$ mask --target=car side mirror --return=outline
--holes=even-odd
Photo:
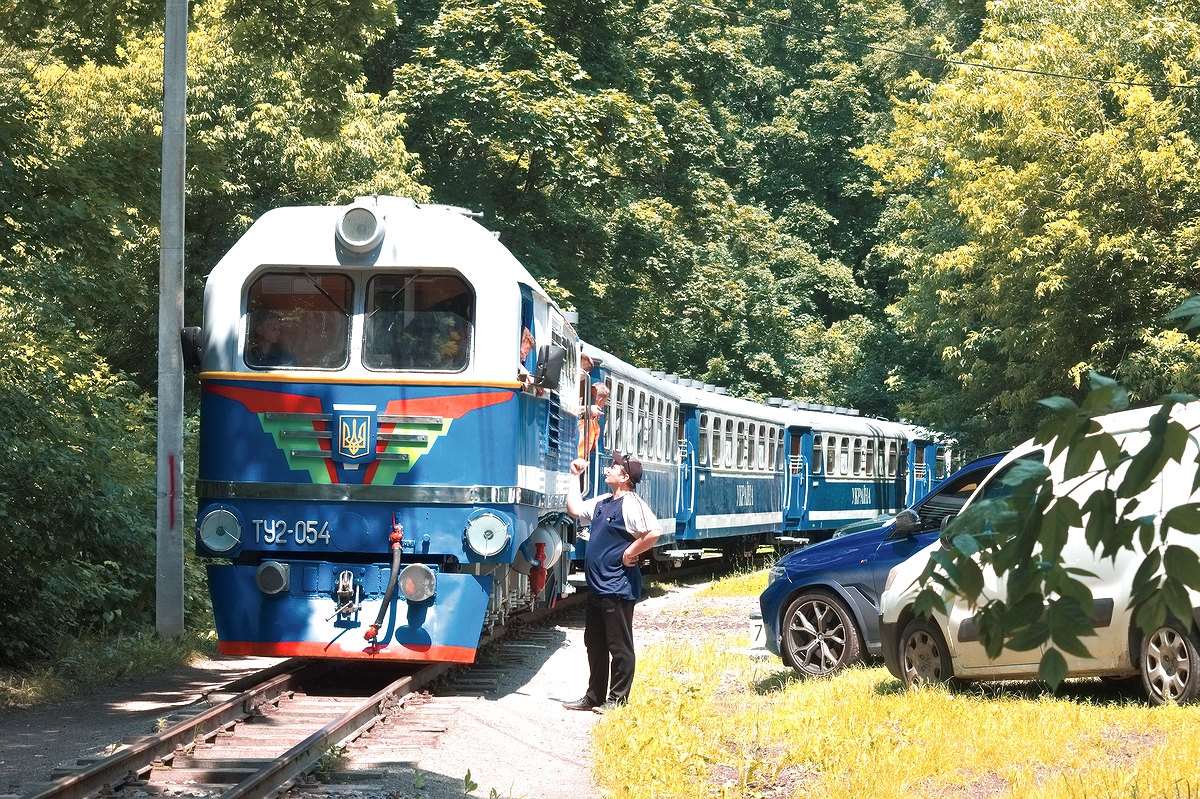
[[[196,373],[200,370],[203,352],[203,331],[201,327],[189,326],[181,329],[181,339],[182,355],[185,369]]]
[[[949,514],[944,517],[941,520],[939,528],[939,538],[944,542],[948,542],[947,534],[947,530],[951,520],[955,518],[957,514]]]
[[[537,364],[534,375],[534,382],[536,386],[549,388],[554,391],[558,389],[567,352],[565,348],[559,345],[549,344],[539,348],[538,353]]]
[[[896,534],[904,536],[911,536],[919,527],[921,523],[920,516],[914,511],[910,509],[906,509],[899,512],[895,518],[895,523],[894,530]]]

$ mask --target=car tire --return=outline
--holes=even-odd
[[[786,664],[802,674],[812,676],[831,674],[859,660],[862,650],[861,636],[855,624],[853,615],[840,601],[823,592],[809,592],[801,595],[790,603],[782,619],[781,657]]]
[[[952,665],[945,639],[936,624],[927,618],[919,617],[909,622],[902,631],[899,641],[899,663],[903,681],[906,687],[940,684],[949,684],[953,678]]]
[[[1152,705],[1185,704],[1195,701],[1200,692],[1200,648],[1193,630],[1174,619],[1168,619],[1142,640],[1139,653],[1138,666],[1147,697]]]

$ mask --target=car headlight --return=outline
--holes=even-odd
[[[778,564],[770,568],[768,572],[768,586],[786,575],[786,569]]]
[[[889,572],[885,582],[884,590],[885,592],[891,589],[893,583],[896,578],[897,572],[897,568],[892,568]]]

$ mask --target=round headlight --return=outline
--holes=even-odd
[[[496,555],[507,547],[510,537],[507,523],[496,514],[488,512],[480,514],[469,520],[465,529],[465,539],[469,548],[480,556],[489,557]]]
[[[427,600],[434,595],[436,587],[436,576],[432,569],[423,564],[410,564],[401,571],[398,580],[401,592],[408,602],[419,602]]]
[[[385,230],[383,221],[372,208],[362,205],[356,204],[349,207],[338,222],[336,236],[339,242],[350,251],[357,253],[367,253],[379,246],[383,239]]]
[[[220,508],[210,511],[202,520],[199,526],[199,537],[202,544],[211,551],[219,553],[227,552],[240,543],[241,533],[241,526],[236,516],[227,509]]]

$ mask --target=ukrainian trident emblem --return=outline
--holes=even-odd
[[[333,460],[344,463],[351,464],[373,461],[376,448],[377,415],[375,406],[351,405],[334,405],[332,422],[335,445],[333,449]]]

